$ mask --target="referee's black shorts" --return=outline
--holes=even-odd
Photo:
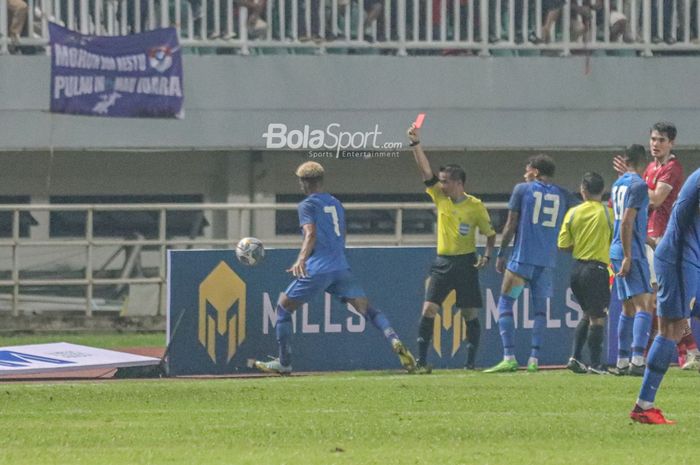
[[[441,306],[447,296],[452,290],[456,290],[456,307],[461,308],[482,308],[482,302],[478,271],[474,266],[476,262],[476,253],[448,256],[438,255],[431,266],[429,281],[424,300]]]
[[[594,318],[606,317],[606,310],[609,305],[610,299],[610,295],[609,274],[607,265],[601,262],[590,260],[575,260],[572,270],[570,285],[574,295],[584,312],[588,315]]]

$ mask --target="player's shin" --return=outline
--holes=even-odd
[[[467,330],[467,353],[466,368],[475,368],[475,361],[480,341],[481,331],[481,327],[478,318],[475,318],[466,322]]]
[[[543,344],[544,334],[546,327],[546,300],[542,299],[541,301],[533,301],[535,310],[533,325],[531,336],[531,351],[530,358],[533,359],[536,364],[539,356],[539,351]]]
[[[513,307],[515,299],[507,295],[501,295],[498,303],[499,319],[498,317],[499,330],[503,346],[504,355],[504,359],[514,359],[514,351],[515,347],[514,340],[515,323],[514,322]]]
[[[588,337],[588,345],[591,361],[591,366],[598,367],[601,365],[601,360],[604,337],[604,325],[599,324],[589,326]]]
[[[291,338],[293,330],[292,323],[292,313],[286,310],[285,308],[278,304],[276,309],[277,313],[277,319],[275,329],[279,350],[279,360],[281,365],[286,367],[291,365]]]
[[[675,353],[676,345],[674,341],[658,335],[655,339],[649,352],[648,360],[639,396],[638,404],[643,408],[649,408],[653,404],[657,391]]]
[[[418,364],[424,366],[427,364],[427,354],[432,338],[434,323],[434,317],[430,317],[423,315],[420,320],[419,327],[419,333],[417,341],[418,343]]]
[[[392,327],[389,321],[385,315],[380,311],[376,309],[369,305],[366,312],[366,319],[369,320],[371,324],[381,331],[384,336],[390,343],[394,341],[399,339],[398,335]]]
[[[651,328],[652,322],[651,314],[645,311],[638,311],[634,317],[632,347],[632,362],[634,365],[641,366],[645,364],[644,357],[644,352]]]
[[[632,342],[632,337],[634,317],[626,315],[622,312],[619,317],[618,326],[618,355],[617,368],[625,368],[629,366],[630,350]]]
[[[582,354],[582,350],[585,343],[588,337],[589,331],[589,318],[582,318],[577,325],[574,332],[574,339],[572,349],[572,357],[577,360],[581,362]]]

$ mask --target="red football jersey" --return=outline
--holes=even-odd
[[[655,209],[650,208],[648,218],[647,232],[650,237],[659,238],[663,236],[668,223],[673,203],[674,203],[682,186],[683,174],[682,166],[675,156],[672,155],[668,162],[663,165],[657,165],[656,161],[652,161],[647,167],[643,177],[649,189],[654,190],[659,181],[672,186],[672,190],[661,205]]]

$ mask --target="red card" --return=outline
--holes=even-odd
[[[414,124],[416,128],[420,129],[424,121],[426,115],[424,114],[426,113],[419,113],[417,116],[415,121]]]

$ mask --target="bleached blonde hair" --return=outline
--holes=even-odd
[[[309,162],[302,163],[297,169],[295,173],[299,178],[306,179],[321,179],[324,175],[324,168],[319,163],[312,161],[307,161]]]

